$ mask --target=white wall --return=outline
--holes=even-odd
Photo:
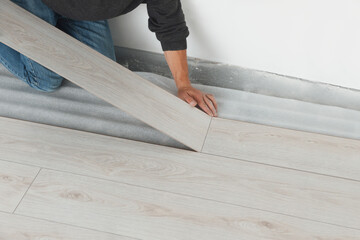
[[[194,57],[227,63],[235,65],[318,81],[351,88],[360,89],[360,0],[215,0],[182,0],[183,7],[190,32],[188,40],[188,55]],[[110,21],[115,45],[151,51],[161,52],[160,44],[155,37],[147,28],[147,17],[146,6],[142,5],[134,11],[124,16],[121,16]]]

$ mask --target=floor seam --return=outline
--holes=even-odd
[[[40,167],[36,175],[25,192],[22,197],[21,199],[15,208],[12,213],[14,214],[18,207],[21,203],[28,191],[32,185],[42,169],[41,167]]]
[[[273,167],[277,168],[284,169],[311,174],[340,179],[350,181],[356,182],[360,183],[360,178],[359,180],[350,178],[332,175],[326,174],[324,173],[314,172],[306,170],[288,167],[284,166],[274,165],[266,163],[249,160],[219,155],[215,154],[206,152],[195,152],[193,153],[208,155],[221,158],[225,158],[230,160],[244,162],[253,164],[257,164],[265,166]],[[0,161],[3,161],[16,164],[33,167],[47,169],[51,170],[60,171],[71,173],[75,173],[74,172],[59,170],[60,169],[46,167],[24,163],[22,163],[15,161],[4,159],[0,157]],[[175,148],[174,149],[176,150],[180,150],[185,151],[192,152],[194,151]],[[85,175],[83,176],[93,177],[95,177],[91,175]],[[99,179],[108,180],[108,179],[99,177]],[[158,146],[163,146],[161,145],[155,145]]]
[[[203,149],[205,145],[205,143],[207,139],[208,134],[210,129],[213,117],[211,117],[209,123],[207,131],[204,139],[203,144],[200,151],[202,154]]]
[[[249,160],[219,155],[215,154],[206,152],[195,152],[193,153],[208,155],[221,158],[225,158],[230,160],[244,162],[253,164],[257,164],[265,166],[273,167],[277,168],[284,169],[311,174],[340,179],[350,181],[356,182],[360,183],[360,179],[355,179],[344,177],[317,172],[312,172],[312,171],[294,168],[283,166],[278,165],[274,165],[266,163]],[[16,164],[33,167],[40,168],[48,169],[57,171],[61,171],[70,173],[74,173],[74,172],[59,170],[60,169],[46,167],[24,163],[19,162],[6,159],[4,159],[0,157],[0,161],[3,161]],[[176,150],[192,152],[194,152],[190,150],[186,150],[182,149],[174,148]],[[108,180],[108,179],[99,177],[99,179]],[[86,176],[93,177],[95,176],[89,175],[83,175]],[[163,145],[158,145],[154,144],[157,146],[161,146]],[[162,147],[167,147],[168,149],[167,145]],[[144,143],[146,142],[141,142]]]

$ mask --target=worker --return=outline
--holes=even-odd
[[[149,17],[148,24],[150,30],[155,33],[157,38],[160,42],[164,52],[165,58],[171,71],[178,90],[178,97],[195,107],[197,105],[210,116],[217,116],[217,104],[213,95],[204,93],[191,85],[189,78],[186,48],[187,48],[187,43],[186,39],[189,33],[181,6],[180,0],[11,0],[16,4],[40,18],[113,60],[116,61],[114,47],[107,19],[115,17],[132,11],[142,3],[146,3]],[[10,71],[19,78],[35,89],[46,92],[51,92],[60,87],[64,78],[53,72],[0,42],[0,62]]]

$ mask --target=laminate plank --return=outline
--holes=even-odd
[[[335,176],[360,181],[360,140],[355,140],[298,131],[244,122],[217,118],[213,118],[202,152],[206,153],[251,161],[301,170]]]
[[[360,229],[360,186],[359,182],[254,163],[182,150],[110,137],[84,132],[5,118],[0,118],[0,151],[4,154],[0,157],[10,161],[32,164],[41,167],[85,175],[186,195],[275,212]]]
[[[40,168],[36,167],[32,167],[15,163],[12,163],[4,161],[0,161],[0,211],[13,212],[38,172]]]
[[[201,150],[211,118],[201,111],[188,105],[183,101],[104,56],[61,31],[31,14],[8,0],[0,0],[1,5],[0,12],[0,41],[34,60],[90,92],[142,121],[172,137],[180,142],[197,151]]]
[[[29,217],[21,216],[13,214],[3,213],[0,212],[0,240],[38,240],[42,239],[53,240],[118,240],[136,240],[133,238],[125,237],[112,234],[95,231],[53,222],[45,221],[47,220],[36,219]]]
[[[17,209],[15,213],[93,229],[143,239],[169,240],[178,239],[196,240],[201,239],[247,239],[251,240],[276,239],[302,239],[360,239],[360,232],[356,230],[270,213],[225,204],[138,187],[82,176],[50,170],[42,170]]]

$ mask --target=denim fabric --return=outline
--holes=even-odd
[[[112,39],[108,24],[106,20],[98,21],[77,21],[66,18],[58,14],[48,7],[40,0],[11,0],[13,2],[52,25],[56,27],[106,56],[115,61],[115,53]],[[16,51],[5,45],[0,42],[0,62],[11,72],[20,79],[24,81],[33,88],[45,92],[51,92],[60,87],[64,78]]]

